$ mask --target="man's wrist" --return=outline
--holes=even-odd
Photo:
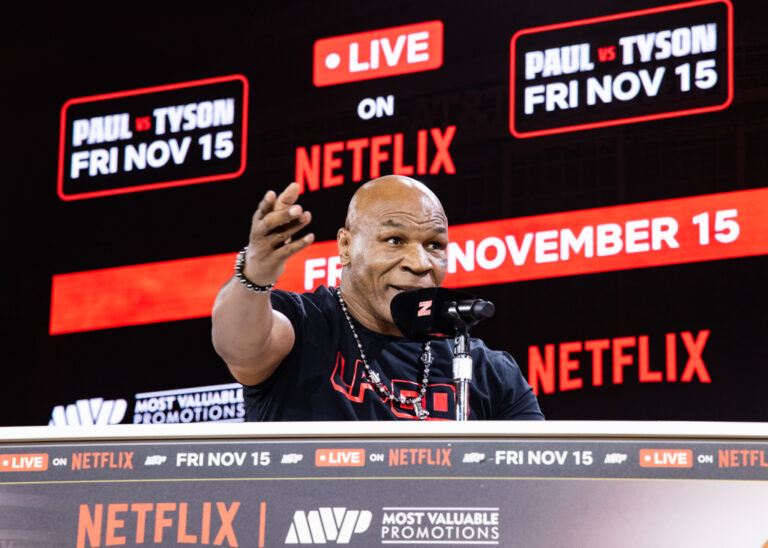
[[[274,288],[276,281],[266,285],[262,285],[258,284],[246,277],[244,272],[246,260],[246,255],[248,250],[248,246],[246,246],[238,253],[235,265],[235,276],[242,285],[251,291],[258,293],[269,293]]]

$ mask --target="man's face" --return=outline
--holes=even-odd
[[[406,188],[401,192],[375,200],[367,200],[360,207],[351,226],[340,231],[340,251],[344,269],[342,288],[350,312],[365,326],[380,333],[400,335],[392,319],[389,304],[395,295],[405,290],[438,286],[443,282],[447,265],[447,222],[441,206],[431,197],[416,189]]]

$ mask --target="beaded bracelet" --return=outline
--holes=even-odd
[[[275,286],[276,282],[265,286],[258,285],[252,282],[244,275],[245,259],[247,249],[247,245],[238,253],[235,265],[235,274],[242,285],[253,292],[262,294],[265,293],[269,293]]]

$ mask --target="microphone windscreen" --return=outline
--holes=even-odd
[[[454,324],[444,315],[445,304],[452,301],[470,300],[475,298],[468,293],[439,287],[426,288],[402,292],[395,296],[391,301],[390,308],[394,323],[406,338],[421,342],[438,337],[446,338],[455,336]]]

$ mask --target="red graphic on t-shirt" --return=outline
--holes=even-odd
[[[427,409],[429,413],[427,420],[455,420],[455,387],[450,384],[435,383],[437,384],[428,384],[426,393],[421,403],[423,408]],[[413,398],[417,397],[420,388],[420,384],[412,381],[400,380],[396,379],[392,381],[395,397],[402,396]],[[398,418],[417,419],[413,406],[393,401],[391,405],[393,414]]]
[[[446,412],[448,411],[448,393],[434,393],[432,397],[433,397],[433,406],[435,411]]]
[[[330,378],[332,386],[347,397],[351,402],[362,403],[368,389],[385,404],[386,402],[364,378],[361,369],[364,363],[359,359],[355,360],[354,364],[348,367],[346,361],[340,352],[338,352],[334,369]],[[455,420],[455,388],[452,384],[437,383],[428,385],[426,393],[422,401],[422,407],[429,411],[428,420]],[[400,395],[413,398],[418,395],[419,383],[402,380],[393,380],[390,390],[398,399]],[[392,412],[396,417],[404,419],[417,419],[413,405],[401,404],[395,400],[390,402]]]
[[[362,375],[358,375],[358,365],[362,366],[362,360],[356,360],[353,367],[345,368],[346,361],[339,351],[335,366],[331,378],[331,382],[335,390],[343,393],[349,400],[358,403],[362,402],[365,394],[363,390],[371,390],[375,392],[369,383],[363,381]]]

